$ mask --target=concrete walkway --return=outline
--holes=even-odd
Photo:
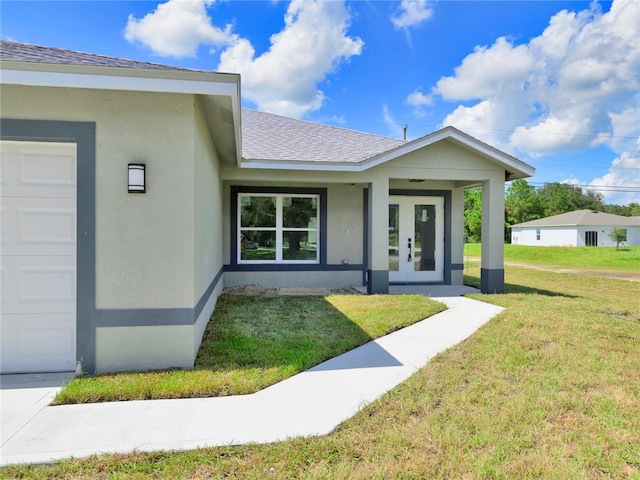
[[[1,401],[2,417],[2,445],[0,449],[0,465],[20,463],[44,463],[59,459],[105,453],[165,450],[187,450],[199,447],[274,442],[292,437],[324,435],[420,369],[434,356],[465,339],[491,318],[500,312],[502,308],[461,297],[434,297],[449,307],[446,311],[362,346],[255,394],[241,396],[194,399],[134,401],[46,407],[63,378],[52,376],[53,384],[47,384],[47,376],[7,375],[2,377]],[[461,294],[449,289],[440,289],[441,294]],[[418,293],[424,293],[424,287],[412,287]]]

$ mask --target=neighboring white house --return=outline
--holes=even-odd
[[[491,293],[504,291],[504,180],[531,177],[535,168],[450,126],[410,142],[240,108],[240,75],[198,71],[2,40],[0,51],[2,114],[0,121],[2,236],[1,372],[81,370],[88,373],[192,366],[206,325],[224,287],[257,282],[267,287],[307,286],[342,287],[365,284],[369,293],[389,293],[389,284],[463,284],[464,189],[483,187],[481,291]]]
[[[601,247],[616,246],[616,242],[610,238],[611,230],[616,227],[626,229],[626,239],[623,244],[630,246],[640,244],[640,217],[627,217],[590,210],[580,210],[513,225],[511,229],[511,244],[542,246],[597,246]]]

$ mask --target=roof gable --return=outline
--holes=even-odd
[[[320,124],[247,109],[243,109],[243,134],[242,167],[249,168],[338,171],[365,171],[441,141],[452,142],[499,165],[507,171],[511,179],[528,177],[535,173],[535,169],[522,161],[468,135],[453,127],[447,127],[412,141],[407,141]]]

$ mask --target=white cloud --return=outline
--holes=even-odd
[[[411,106],[418,108],[426,106],[429,106],[433,104],[433,100],[431,95],[425,95],[420,89],[416,89],[415,91],[408,95],[406,99],[406,103]]]
[[[228,25],[222,29],[212,24],[212,20],[207,13],[206,7],[212,4],[214,0],[169,0],[165,3],[159,4],[155,10],[140,19],[136,19],[133,15],[129,16],[124,35],[129,42],[139,42],[148,47],[157,55],[179,57],[194,57],[199,45],[203,44],[219,47],[227,45],[234,41],[236,37],[232,32],[232,26]]]
[[[460,63],[452,76],[440,78],[433,89],[432,95],[439,95],[446,100],[463,101],[442,123],[456,125],[502,148],[531,156],[583,149],[605,144],[620,155],[634,147],[630,143],[640,135],[640,113],[638,106],[640,80],[640,1],[614,0],[608,13],[602,13],[595,2],[589,9],[577,13],[562,11],[553,16],[545,30],[526,44],[516,45],[502,36],[492,46],[479,46]]]
[[[221,54],[218,71],[242,73],[244,97],[256,103],[260,110],[295,117],[300,117],[321,107],[325,96],[317,85],[330,73],[336,70],[340,63],[347,61],[353,56],[361,53],[364,43],[360,38],[348,37],[347,32],[350,25],[350,15],[342,2],[292,0],[287,10],[284,29],[270,38],[271,45],[268,51],[257,57],[254,48],[248,39],[238,39]]]
[[[392,15],[391,20],[396,29],[401,29],[416,26],[428,20],[432,16],[433,11],[429,6],[426,0],[402,0],[395,13]]]
[[[608,202],[623,204],[627,204],[631,202],[640,202],[640,138],[637,149],[631,152],[624,152],[612,162],[610,169],[606,174],[599,178],[594,179],[590,184],[590,187],[600,187],[597,191],[602,192]],[[622,191],[626,188],[629,191]]]
[[[560,182],[562,184],[566,184],[576,186],[581,186],[585,184],[582,182],[574,176],[572,174],[572,176]]]
[[[509,91],[521,91],[523,85],[527,79],[533,64],[533,60],[527,47],[523,45],[515,47],[501,36],[491,47],[476,47],[473,53],[467,56],[463,61],[461,65],[455,68],[455,76],[442,78],[437,82],[435,91],[447,100],[464,100],[481,98]]]
[[[158,55],[179,57],[194,56],[199,45],[207,45],[217,48],[224,48],[220,56],[219,71],[238,73],[242,75],[243,98],[253,101],[260,110],[296,117],[300,117],[321,107],[325,97],[318,85],[342,63],[361,53],[364,43],[360,38],[347,36],[350,23],[350,15],[343,2],[315,0],[293,0],[289,5],[284,19],[285,23],[283,30],[271,36],[271,45],[268,51],[258,57],[250,40],[233,33],[231,24],[221,28],[215,25],[206,10],[215,0],[169,0],[139,20],[130,15],[125,31],[125,38],[131,42],[137,41],[150,48]]]

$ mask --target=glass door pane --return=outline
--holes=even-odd
[[[435,205],[416,204],[414,207],[414,271],[435,271],[436,265],[435,257],[436,243],[436,212]]]
[[[399,204],[389,204],[388,245],[389,271],[399,271]]]

